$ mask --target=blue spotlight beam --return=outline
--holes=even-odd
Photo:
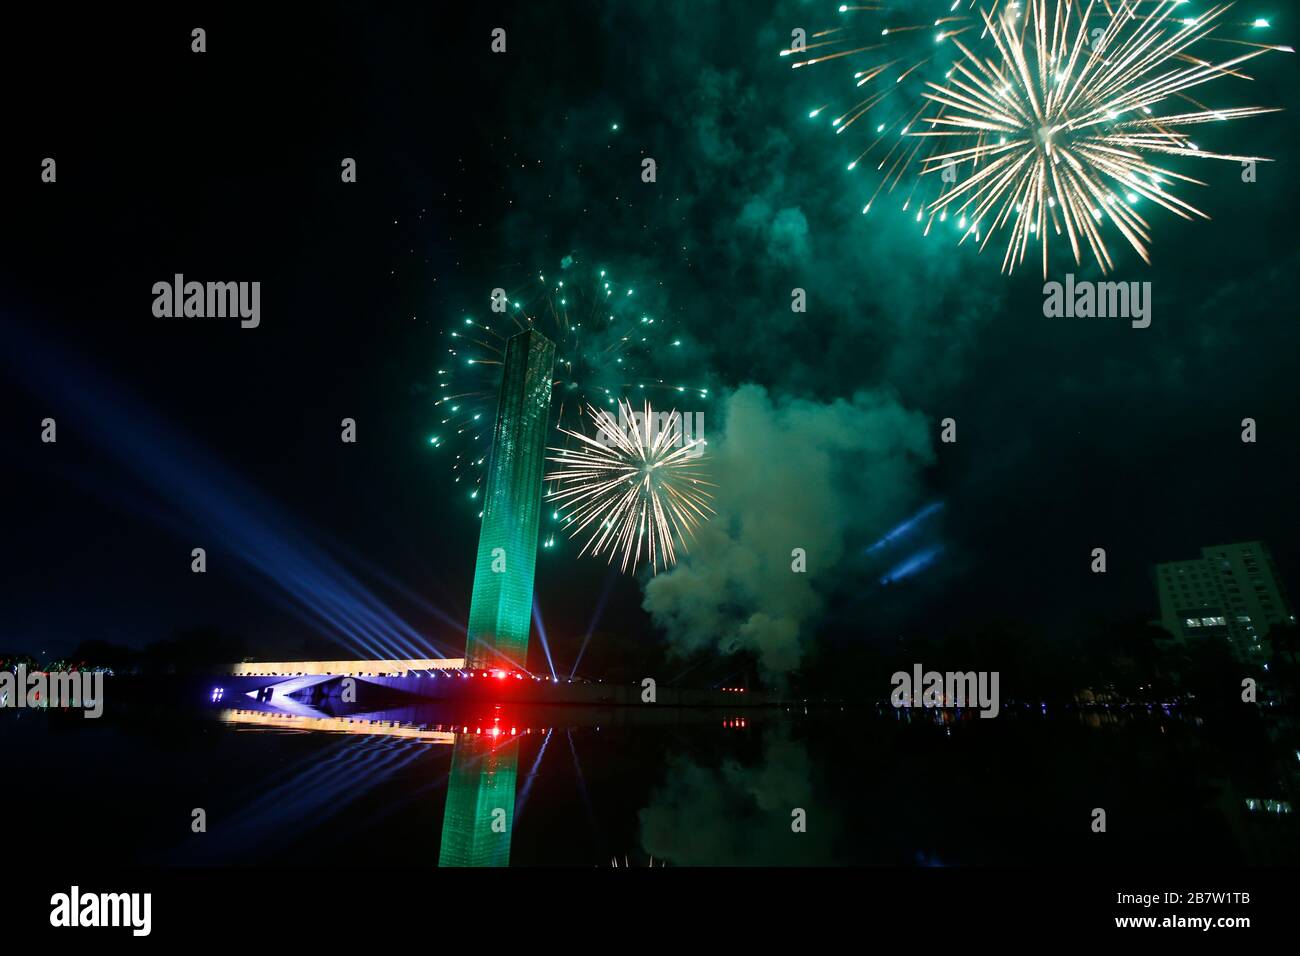
[[[865,550],[865,553],[871,554],[894,544],[914,531],[926,518],[942,509],[945,505],[940,501],[928,505],[896,526]]]
[[[286,516],[274,502],[209,453],[163,422],[151,409],[121,392],[91,367],[59,353],[24,333],[15,322],[0,323],[8,344],[0,352],[17,380],[78,422],[83,434],[148,489],[150,500],[165,504],[172,517],[164,525],[213,551],[230,552],[265,589],[276,594],[358,657],[389,659],[452,656],[446,647],[418,632]],[[435,616],[448,624],[460,623],[438,611]]]
[[[606,604],[616,582],[620,576],[618,569],[612,563],[607,572],[604,585],[596,607],[590,620],[583,642],[575,659],[569,675],[571,681],[575,675],[577,668],[584,654],[593,633],[602,617]]]
[[[931,565],[943,550],[942,546],[935,546],[917,553],[894,567],[884,576],[880,580],[880,585],[889,585],[908,577]]]
[[[553,680],[557,677],[552,658],[541,613],[539,601],[534,593],[532,612],[533,620],[537,630]]]

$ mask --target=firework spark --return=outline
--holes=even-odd
[[[780,56],[792,58],[791,68],[852,63],[861,67],[851,73],[856,96],[847,107],[827,114],[832,103],[821,103],[807,113],[811,120],[827,115],[835,135],[865,133],[865,145],[853,153],[846,169],[851,172],[873,163],[879,177],[861,212],[868,213],[881,197],[904,185],[903,211],[925,198],[917,196],[920,164],[937,149],[935,144],[909,138],[929,104],[923,98],[928,79],[951,74],[952,48],[946,45],[951,39],[980,28],[973,0],[936,1],[928,18],[917,13],[918,4],[893,1],[840,6],[841,25],[813,32],[799,47],[780,50]],[[995,11],[1002,0],[991,0]]]
[[[1209,108],[1188,96],[1187,91],[1222,76],[1242,77],[1238,67],[1253,58],[1286,47],[1227,40],[1249,48],[1216,64],[1189,52],[1194,45],[1211,38],[1230,5],[1219,5],[1199,17],[1173,18],[1177,0],[1156,3],[1150,14],[1138,14],[1138,3],[1080,5],[1063,0],[1031,0],[1023,21],[1009,6],[998,15],[982,14],[987,35],[998,56],[980,58],[956,37],[951,41],[964,55],[948,88],[930,82],[926,98],[948,111],[929,120],[948,129],[918,132],[917,137],[960,137],[975,144],[928,157],[922,174],[969,164],[973,172],[927,206],[930,215],[951,210],[965,224],[962,241],[987,224],[981,250],[996,232],[1009,231],[1002,271],[1009,272],[1024,259],[1031,240],[1041,242],[1044,277],[1048,268],[1048,232],[1067,236],[1077,264],[1085,242],[1104,273],[1115,266],[1099,224],[1107,219],[1149,265],[1149,225],[1134,207],[1144,198],[1185,219],[1210,216],[1163,188],[1173,180],[1205,184],[1150,161],[1152,153],[1240,162],[1268,161],[1262,157],[1200,150],[1185,131],[1189,127],[1277,111],[1266,107]],[[1154,109],[1175,98],[1194,105],[1195,110],[1168,113]],[[1105,27],[1092,15],[1105,11]]]
[[[580,427],[583,406],[590,403],[617,408],[616,402],[628,395],[692,394],[707,399],[710,390],[690,383],[684,366],[687,350],[681,334],[673,334],[673,320],[649,304],[660,297],[654,283],[616,280],[611,269],[577,263],[567,256],[558,270],[515,278],[482,312],[457,318],[445,331],[444,357],[436,370],[434,408],[438,419],[427,443],[437,450],[445,449],[455,480],[469,485],[468,497],[476,501],[480,495],[495,415],[505,345],[510,336],[529,327],[538,329],[557,345],[552,390],[552,419],[561,430]],[[543,537],[544,548],[553,543],[549,533]]]
[[[867,95],[832,121],[837,133],[869,123],[873,139],[848,167],[852,170],[876,149],[884,154],[876,168],[885,172],[863,209],[866,214],[882,192],[910,182],[903,209],[907,211],[923,181],[944,184],[917,200],[916,220],[929,229],[952,218],[963,242],[972,236],[982,250],[996,232],[1007,234],[1003,272],[1023,262],[1032,242],[1039,242],[1046,276],[1050,233],[1067,238],[1077,264],[1085,245],[1104,273],[1115,267],[1103,230],[1113,226],[1149,265],[1150,226],[1135,207],[1147,200],[1186,220],[1210,216],[1168,191],[1171,183],[1206,184],[1154,161],[1160,155],[1244,162],[1269,161],[1263,157],[1202,149],[1189,137],[1189,128],[1277,111],[1261,106],[1213,108],[1191,97],[1189,90],[1222,77],[1249,79],[1239,67],[1259,55],[1292,48],[1222,36],[1224,26],[1256,30],[1269,27],[1265,19],[1230,24],[1225,3],[1197,16],[1176,16],[1183,0],[996,0],[977,7],[975,0],[936,4],[939,18],[922,23],[893,22],[863,38],[844,27],[815,33],[795,68],[849,56],[873,61],[853,76]],[[1201,51],[1212,44],[1236,48],[1219,61]],[[841,7],[841,12],[871,11],[877,17],[891,16],[883,6]]]
[[[713,512],[711,487],[700,464],[705,442],[701,439],[683,439],[682,416],[674,411],[657,417],[647,401],[639,421],[633,414],[630,402],[619,401],[619,418],[604,408],[586,407],[598,437],[574,430],[560,429],[577,443],[577,447],[555,448],[548,460],[558,467],[545,479],[555,485],[547,497],[563,512],[570,538],[588,532],[588,538],[580,554],[622,554],[621,571],[635,570],[644,550],[653,574],[676,563],[676,547],[687,550],[687,541]]]

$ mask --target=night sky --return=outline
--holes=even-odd
[[[770,670],[790,671],[827,640],[877,642],[1013,618],[1055,636],[1091,619],[1156,618],[1151,563],[1197,556],[1202,545],[1265,539],[1294,598],[1300,559],[1295,231],[1297,136],[1291,111],[1206,130],[1205,142],[1275,158],[1244,184],[1237,163],[1198,163],[1189,197],[1214,218],[1190,223],[1153,212],[1152,267],[1112,235],[1117,280],[1152,282],[1152,327],[1138,331],[1122,320],[1044,318],[1038,263],[1000,276],[1001,256],[922,229],[894,204],[860,214],[873,178],[844,171],[857,149],[807,112],[850,95],[852,66],[793,72],[778,55],[794,28],[834,23],[833,2],[760,4],[590,3],[385,8],[327,3],[288,18],[274,12],[56,17],[25,13],[0,40],[0,66],[10,95],[3,177],[4,256],[0,256],[0,441],[5,462],[0,651],[59,654],[92,637],[139,647],[190,627],[234,632],[266,658],[339,637],[306,609],[319,581],[351,580],[412,631],[455,649],[464,638],[478,514],[429,442],[435,372],[449,325],[510,278],[560,268],[564,256],[627,276],[683,335],[716,470],[720,514],[688,562],[654,582],[615,576],[570,545],[539,554],[537,593],[552,647],[567,664],[608,591],[597,633],[688,648],[751,649]],[[261,325],[153,317],[151,286],[177,272],[197,280],[262,282]],[[1296,57],[1277,54],[1251,64],[1255,83],[1219,84],[1198,95],[1214,104],[1294,106]],[[882,558],[866,549],[901,521],[934,504],[913,534]],[[921,553],[934,559],[895,584],[881,585],[891,566]],[[1095,266],[1055,259],[1051,277],[1097,278]],[[1276,42],[1295,41],[1295,20],[1250,7],[1271,16]],[[790,548],[808,548],[808,575],[790,574]],[[190,573],[190,548],[207,547],[208,574]],[[1108,574],[1089,573],[1092,548],[1107,548]],[[58,444],[40,443],[43,417],[57,418]],[[357,159],[358,183],[340,183],[341,158]],[[192,27],[207,29],[208,53],[190,53]],[[57,159],[58,183],[39,182],[43,157]],[[957,419],[957,444],[938,442],[944,417]],[[342,418],[357,420],[357,444],[339,441]],[[1242,418],[1258,421],[1258,443],[1241,443]],[[807,313],[790,312],[793,287],[807,289]],[[488,49],[495,26],[507,29],[507,53]],[[641,182],[643,158],[656,159],[657,182]]]

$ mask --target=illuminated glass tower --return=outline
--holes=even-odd
[[[467,635],[466,660],[467,667],[526,667],[544,468],[545,445],[549,413],[555,346],[544,336],[531,328],[512,337],[507,344],[492,444],[487,471],[486,490]]]

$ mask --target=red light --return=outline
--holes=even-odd
[[[495,677],[499,679],[503,679],[506,675],[504,671],[500,670],[493,671]]]

